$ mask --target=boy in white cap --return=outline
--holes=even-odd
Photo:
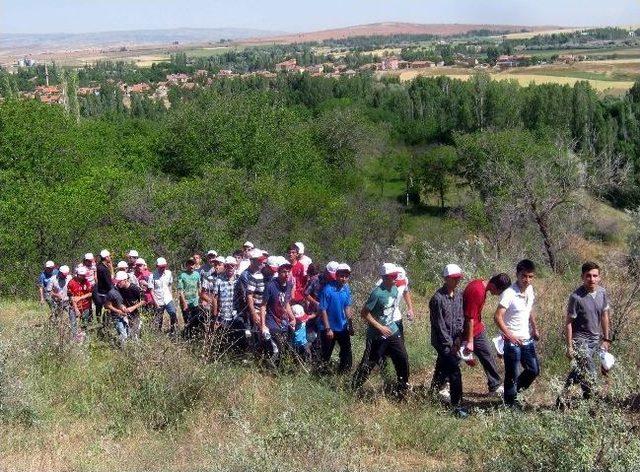
[[[49,280],[47,288],[51,295],[52,302],[54,307],[53,314],[56,317],[64,313],[69,314],[69,308],[68,285],[71,279],[70,268],[66,265],[61,265],[57,274]]]
[[[96,273],[97,267],[93,253],[89,252],[83,256],[83,260],[76,269],[76,272],[79,267],[83,266],[87,268],[86,280],[93,286],[96,282]]]
[[[44,269],[41,273],[38,278],[37,284],[39,292],[39,299],[41,306],[46,302],[53,311],[53,303],[51,297],[51,293],[48,287],[52,278],[56,276],[58,272],[53,261],[47,261],[45,264]]]
[[[92,318],[92,296],[93,286],[88,280],[89,269],[83,265],[77,268],[75,277],[68,283],[68,291],[71,301],[71,307],[69,315],[71,324],[72,334],[76,337],[78,333],[77,330],[77,319],[81,318],[82,328],[85,329]]]
[[[162,331],[163,320],[165,310],[170,318],[170,334],[175,334],[177,319],[177,314],[172,292],[173,282],[172,272],[167,267],[167,260],[163,257],[159,257],[156,262],[156,269],[151,275],[150,281],[152,286],[152,292],[155,308],[155,313],[154,324],[158,330]]]
[[[106,295],[113,287],[113,279],[114,275],[110,252],[104,248],[100,253],[100,259],[96,267],[96,282],[94,294],[94,303],[96,307],[96,317],[98,322],[102,321],[104,325],[105,320],[103,317],[101,321],[102,307],[106,299]]]
[[[365,349],[362,360],[353,377],[353,390],[359,390],[367,379],[374,367],[382,364],[386,356],[390,357],[395,368],[397,379],[395,393],[402,399],[408,389],[409,371],[409,362],[403,339],[400,334],[397,324],[393,319],[398,292],[395,282],[399,272],[397,266],[391,263],[381,264],[380,273],[383,282],[373,290],[361,311],[361,315],[368,325]]]
[[[444,284],[433,296],[429,303],[431,326],[431,343],[437,352],[437,358],[431,385],[431,392],[438,391],[448,379],[450,386],[450,401],[456,415],[462,418],[468,417],[468,411],[460,406],[462,398],[462,376],[459,364],[460,360],[458,353],[463,341],[464,320],[462,291],[458,290],[458,286],[463,276],[461,268],[455,264],[448,264],[443,271]]]
[[[127,256],[127,268],[128,272],[133,272],[135,269],[135,264],[136,260],[140,257],[138,251],[132,249],[128,251]]]
[[[350,327],[352,316],[352,300],[348,281],[351,274],[351,268],[346,264],[339,264],[336,269],[336,279],[327,283],[320,293],[320,320],[318,327],[320,332],[322,361],[327,367],[330,361],[336,341],[340,347],[338,373],[345,373],[351,370],[353,360]]]

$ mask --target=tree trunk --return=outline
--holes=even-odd
[[[542,237],[550,268],[556,273],[557,268],[557,264],[555,250],[552,243],[551,238],[548,227],[548,223],[546,218],[544,215],[538,214],[535,210],[535,206],[533,206],[535,220],[537,224]]]

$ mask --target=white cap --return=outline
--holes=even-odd
[[[94,260],[94,256],[93,253],[89,252],[84,255],[84,260],[89,260],[93,261]]]
[[[454,264],[449,264],[447,265],[446,265],[443,271],[443,277],[462,278],[463,274],[462,270],[458,265]]]
[[[243,245],[243,247],[248,247],[252,249],[255,247],[253,243],[249,241],[246,241]]]
[[[305,248],[304,244],[301,242],[295,242],[294,245],[298,250],[299,254],[304,254]]]
[[[227,256],[224,261],[224,264],[227,265],[232,265],[236,266],[238,263],[235,257],[231,256]]]
[[[69,274],[70,270],[69,266],[65,265],[63,265],[59,268],[59,272],[66,275],[67,274]]]
[[[338,266],[336,271],[348,271],[350,274],[351,270],[351,269],[349,265],[345,263],[340,263]]]
[[[128,280],[129,276],[126,272],[122,271],[120,271],[115,274],[115,280],[117,281],[121,281]]]
[[[117,264],[117,269],[127,269],[128,267],[128,263],[125,261],[119,261]]]
[[[213,260],[215,261],[224,264],[226,262],[226,258],[223,256],[218,256]]]
[[[292,265],[290,261],[287,258],[283,256],[277,256],[278,262],[278,267],[282,266],[283,265]]]
[[[137,258],[135,262],[135,265],[141,265],[146,266],[146,261],[142,258]]]
[[[55,263],[52,261],[50,260],[45,263],[45,268],[53,268],[55,267]]]
[[[100,252],[100,256],[103,258],[109,257],[110,256],[110,252],[108,250],[104,249]]]
[[[139,256],[139,255],[138,251],[132,249],[132,250],[129,251],[127,255],[130,257],[133,257],[138,258]]]
[[[266,261],[266,264],[270,267],[275,268],[279,267],[280,263],[280,257],[278,256],[269,256]]]
[[[399,272],[398,268],[395,264],[391,263],[383,263],[380,268],[380,274],[381,276],[385,276],[391,274],[396,274]]]
[[[167,262],[165,258],[163,257],[158,257],[156,261],[156,266],[160,266],[162,267],[167,266]]]
[[[263,251],[262,251],[259,249],[254,248],[249,251],[249,258],[252,259],[258,259],[264,257]]]
[[[397,266],[398,271],[398,275],[397,280],[402,281],[402,280],[406,280],[406,273],[405,269],[399,266]]]
[[[77,268],[76,273],[78,275],[86,276],[88,273],[88,271],[87,267],[81,265]]]
[[[338,262],[334,261],[330,261],[326,266],[326,270],[331,273],[335,273],[337,271],[340,264]]]
[[[214,250],[211,250],[207,251],[207,256],[214,256],[214,257],[218,256],[218,253]]]
[[[291,308],[293,313],[296,318],[299,318],[305,315],[304,308],[299,304],[295,304],[291,306]]]

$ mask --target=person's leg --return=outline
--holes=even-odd
[[[450,387],[450,401],[452,407],[459,407],[462,397],[462,381],[459,358],[454,354],[450,354],[443,357],[443,370],[449,381]]]
[[[446,374],[443,369],[444,362],[443,360],[444,354],[439,352],[438,352],[435,365],[434,367],[434,371],[430,387],[431,394],[432,393],[438,392],[443,386],[446,380]]]
[[[484,331],[474,338],[474,353],[483,367],[487,380],[488,388],[491,393],[499,387],[502,382],[502,380],[499,373],[498,374],[496,359],[493,353],[492,342],[491,344],[485,331]]]
[[[518,345],[505,341],[504,348],[504,362],[505,368],[504,391],[504,400],[506,404],[511,405],[514,403],[517,395],[517,384],[516,384],[521,354],[521,349]]]
[[[136,340],[140,340],[141,324],[141,318],[140,314],[137,314],[130,317],[130,332],[132,339]]]
[[[398,327],[399,333],[401,338],[404,339],[404,333],[403,320],[400,320],[396,322],[396,324]]]
[[[519,392],[527,389],[539,374],[540,370],[534,342],[533,341],[521,347],[521,360],[523,367],[522,373],[518,376],[517,385],[517,391]]]
[[[163,306],[159,306],[155,308],[154,313],[154,318],[153,323],[156,329],[160,332],[162,332],[162,330],[164,315],[165,307]]]
[[[336,333],[336,340],[339,345],[340,352],[339,353],[339,361],[338,373],[343,373],[348,372],[352,369],[353,358],[351,341],[351,337],[348,331],[344,329],[344,331]]]
[[[599,347],[597,342],[593,342],[589,343],[582,343],[576,350],[576,356],[577,366],[574,370],[576,373],[575,378],[580,384],[584,399],[589,399],[592,395],[593,389],[596,383],[596,366],[594,359]]]
[[[397,387],[396,387],[398,395],[403,396],[408,388],[409,372],[409,362],[403,338],[399,335],[389,338],[386,347],[385,354],[391,358],[396,372],[397,382]]]
[[[76,337],[78,331],[77,324],[77,320],[76,311],[72,308],[68,308],[68,314],[72,337]]]
[[[87,309],[82,312],[81,317],[82,322],[81,325],[81,329],[86,330],[92,319],[92,311],[91,309]]]
[[[365,348],[362,359],[354,374],[352,381],[352,389],[358,391],[366,381],[374,367],[380,362],[380,350],[381,340],[378,339],[374,340],[367,338]]]
[[[177,322],[177,313],[175,304],[173,300],[163,307],[165,308],[170,318],[170,333],[175,333]]]
[[[115,317],[114,320],[115,327],[121,347],[124,347],[124,345],[128,336],[128,330],[126,324],[123,319],[119,317]]]
[[[321,358],[323,365],[324,363],[326,368],[330,362],[331,358],[334,348],[336,340],[336,334],[334,331],[334,337],[331,339],[328,338],[326,334],[326,330],[322,330],[320,335],[321,341]]]

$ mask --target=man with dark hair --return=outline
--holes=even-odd
[[[110,252],[104,248],[100,253],[100,260],[96,267],[96,284],[94,287],[94,302],[96,309],[96,321],[100,322],[101,321],[102,307],[104,304],[106,299],[106,295],[113,287],[113,283],[114,271]],[[106,325],[106,318],[102,318],[103,325]]]
[[[184,324],[184,334],[187,338],[192,335],[193,328],[198,325],[201,320],[199,303],[200,295],[200,273],[195,270],[196,261],[190,257],[186,262],[186,269],[178,277],[177,285],[180,305],[182,309]]]
[[[391,263],[383,263],[380,269],[381,284],[375,287],[361,311],[362,318],[367,322],[368,326],[365,348],[362,359],[353,377],[352,387],[355,391],[360,389],[376,365],[381,365],[386,357],[390,357],[394,365],[397,378],[396,393],[400,398],[404,397],[408,388],[409,372],[409,365],[407,352],[397,324],[394,320],[394,314],[398,292],[395,282],[397,278],[399,271],[396,265]]]
[[[329,364],[336,341],[340,346],[338,374],[350,371],[352,364],[352,353],[351,336],[349,330],[349,326],[352,316],[351,306],[352,302],[348,280],[351,274],[351,268],[346,264],[339,264],[336,273],[336,280],[325,284],[320,294],[319,308],[321,316],[320,322],[318,327],[320,332],[322,361],[325,365]]]
[[[501,273],[492,277],[489,281],[479,279],[471,280],[463,292],[463,308],[465,319],[465,353],[473,352],[481,363],[487,379],[489,393],[495,393],[501,396],[504,392],[501,376],[498,372],[492,345],[487,335],[486,328],[481,318],[482,312],[488,293],[495,295],[500,295],[512,284],[508,274]]]
[[[460,360],[458,352],[462,342],[464,319],[462,294],[457,288],[463,276],[461,268],[455,264],[448,264],[444,269],[443,274],[444,284],[433,296],[429,303],[431,327],[431,343],[437,352],[437,358],[431,385],[431,392],[437,392],[448,379],[450,386],[450,401],[456,415],[463,418],[468,416],[468,411],[460,406],[462,398],[462,376],[459,364]]]
[[[519,262],[516,267],[517,281],[502,293],[494,318],[505,340],[504,347],[505,378],[504,385],[504,400],[507,405],[522,408],[516,399],[518,393],[528,388],[539,374],[540,370],[539,363],[534,343],[539,339],[539,335],[533,309],[535,297],[532,282],[535,276],[535,264],[531,261],[526,259]]]
[[[585,262],[582,267],[581,275],[582,283],[569,297],[565,322],[567,357],[575,362],[565,384],[565,392],[574,383],[579,383],[583,393],[583,398],[587,399],[591,397],[593,387],[596,381],[596,370],[593,358],[600,350],[609,351],[611,341],[609,330],[609,304],[606,290],[600,286],[600,267],[595,262]],[[563,403],[560,396],[557,404]]]
[[[296,244],[292,244],[289,248],[288,253],[288,260],[292,266],[291,277],[293,283],[292,302],[294,304],[303,304],[305,297],[305,291],[308,279],[306,273],[306,267],[300,262],[301,255],[298,247]]]
[[[273,277],[264,289],[264,295],[261,310],[262,332],[265,340],[269,342],[271,348],[270,359],[272,366],[278,366],[282,357],[283,351],[288,350],[290,345],[288,339],[289,330],[295,327],[296,321],[290,305],[292,290],[292,284],[289,280],[292,265],[285,260],[277,267],[277,275]]]

